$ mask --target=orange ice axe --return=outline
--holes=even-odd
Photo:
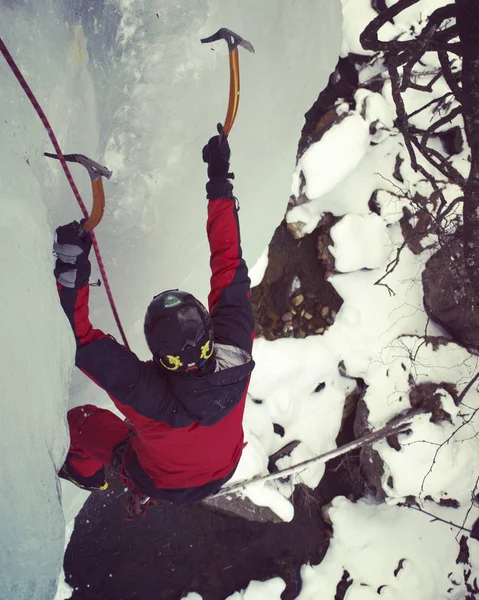
[[[226,41],[228,45],[229,54],[230,76],[229,100],[226,118],[223,127],[224,134],[228,136],[235,120],[238,109],[239,102],[240,86],[238,46],[241,46],[250,52],[254,53],[254,49],[251,43],[245,40],[240,36],[229,29],[221,28],[216,33],[209,37],[200,40],[203,43],[211,43],[222,39]]]
[[[66,161],[79,163],[85,167],[89,174],[91,181],[93,197],[93,204],[91,214],[82,227],[87,232],[92,231],[100,222],[103,216],[105,205],[105,198],[102,180],[103,176],[109,179],[113,173],[110,170],[82,154],[65,154],[64,158]],[[59,159],[58,155],[44,152],[44,155],[51,158]]]

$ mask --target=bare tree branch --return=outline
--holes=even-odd
[[[357,449],[371,445],[392,435],[397,435],[405,432],[409,430],[413,417],[422,412],[418,410],[414,410],[396,420],[392,423],[374,432],[368,434],[340,447],[302,462],[280,471],[262,476],[257,476],[249,480],[222,489],[209,497],[213,498],[230,494],[244,491],[249,485],[260,482],[265,482],[287,477],[292,474],[296,474],[315,464],[325,463],[335,458]]]
[[[438,104],[442,102],[449,97],[453,96],[453,92],[449,92],[438,98],[435,98],[420,108],[407,115],[408,120],[420,113],[434,104]]]
[[[427,143],[433,133],[437,131],[441,127],[452,122],[456,117],[462,115],[462,107],[455,107],[451,112],[440,119],[434,122],[425,132],[422,138],[420,145],[422,152],[426,151],[427,147]]]
[[[380,14],[367,25],[360,37],[360,41],[362,45],[366,50],[391,52],[399,53],[408,51],[410,57],[418,46],[417,40],[409,40],[405,41],[393,40],[385,42],[379,40],[378,34],[380,29],[389,21],[406,9],[416,4],[419,0],[399,0],[398,2]],[[436,10],[429,18],[428,22],[421,33],[422,38],[429,37],[432,30],[435,33],[444,21],[454,18],[455,14],[455,5],[447,5]],[[448,43],[450,33],[439,35],[437,39],[431,38],[428,50],[447,50],[451,52],[459,53],[461,50],[460,44]]]

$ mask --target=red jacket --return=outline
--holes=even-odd
[[[207,230],[211,253],[211,289],[208,300],[214,335],[217,366],[215,372],[202,376],[165,371],[152,361],[143,362],[131,351],[101,331],[93,328],[88,317],[89,286],[73,289],[59,286],[61,303],[71,323],[77,342],[76,365],[109,394],[118,409],[128,418],[134,429],[126,455],[126,473],[133,483],[150,496],[182,501],[199,499],[218,489],[234,472],[244,447],[242,421],[250,374],[254,366],[251,355],[254,332],[254,320],[249,298],[250,282],[241,250],[237,208],[233,199],[218,199],[209,201]]]

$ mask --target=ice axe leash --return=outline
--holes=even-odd
[[[0,36],[0,51],[32,105],[43,124],[49,136],[56,153],[55,158],[58,158],[75,197],[86,220],[90,218],[84,203],[77,188],[55,135],[49,122],[43,110],[7,48]],[[104,286],[114,317],[124,344],[129,349],[129,345],[117,311],[97,241],[93,231],[90,231],[93,246],[99,267]],[[99,200],[100,198],[99,189],[97,193]],[[99,188],[99,184],[95,187]]]
[[[251,43],[232,31],[226,28],[221,28],[214,34],[206,38],[201,39],[201,43],[209,43],[221,40],[225,40],[228,46],[229,54],[230,78],[229,99],[227,112],[223,128],[224,134],[228,136],[234,123],[238,109],[239,103],[240,85],[239,62],[238,47],[241,46],[250,52],[254,54],[254,48]]]

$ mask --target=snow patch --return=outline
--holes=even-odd
[[[344,571],[348,572],[352,582],[345,598],[367,600],[378,597],[379,592],[390,600],[403,600],[407,598],[433,598],[437,600],[460,600],[466,597],[462,564],[455,564],[459,549],[454,537],[456,532],[454,528],[440,522],[432,522],[429,517],[414,510],[378,504],[368,500],[360,500],[355,504],[343,497],[335,498],[328,512],[333,524],[334,535],[327,553],[321,564],[317,566],[302,566],[303,588],[297,600],[316,600],[320,598],[333,598]]]
[[[335,125],[324,134],[320,141],[312,144],[299,160],[297,169],[303,171],[306,181],[305,194],[310,199],[318,198],[332,189],[357,167],[364,156],[369,145],[369,127],[363,118],[357,114],[352,114]],[[288,222],[294,221],[294,217],[289,217]],[[345,140],[347,141],[345,153]],[[294,213],[294,208],[289,214]]]
[[[355,215],[351,214],[345,216],[335,225],[331,229],[330,234],[334,244],[328,247],[335,258],[335,268],[341,272],[352,272],[363,268],[374,269],[384,266],[391,250],[391,241],[388,235],[386,225],[383,219],[375,214],[365,215]]]

